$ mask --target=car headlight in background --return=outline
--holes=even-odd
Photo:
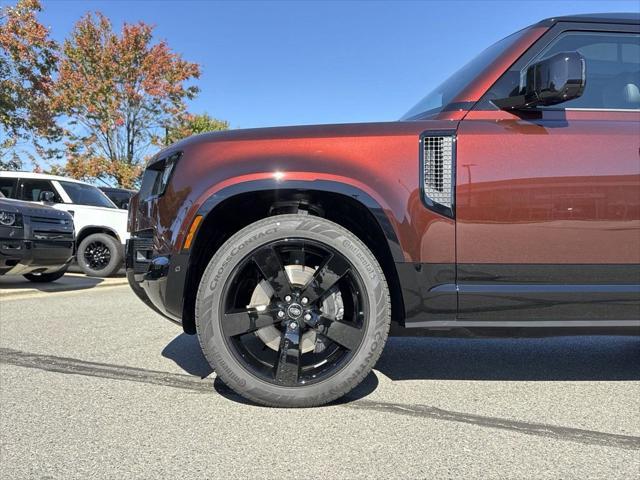
[[[0,226],[17,227],[23,227],[22,214],[18,213],[11,212],[0,210]]]

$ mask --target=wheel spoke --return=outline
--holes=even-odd
[[[291,292],[291,288],[288,276],[281,261],[280,257],[273,247],[268,247],[260,250],[253,255],[253,260],[260,270],[265,279],[270,283],[273,290],[280,298],[286,294]]]
[[[305,266],[305,246],[303,242],[300,247],[292,251],[290,255],[290,263],[296,265]]]
[[[278,354],[278,359],[276,364],[275,379],[280,384],[291,386],[295,386],[298,381],[300,370],[300,355],[301,357],[300,347],[301,333],[300,324],[294,322],[289,324],[286,328],[282,336]],[[292,325],[296,325],[295,328],[291,328]]]
[[[305,286],[301,295],[307,297],[310,303],[323,299],[337,282],[350,271],[350,266],[345,259],[338,255],[331,254],[325,263],[321,267],[317,269],[309,283]]]
[[[107,266],[111,259],[111,252],[108,247],[99,241],[96,241],[89,244],[86,248],[84,254],[85,260],[92,269],[99,270]]]
[[[269,309],[262,311],[250,308],[242,311],[225,313],[222,319],[222,329],[226,336],[230,337],[253,332],[261,328],[272,325],[278,321],[275,315],[274,309]]]
[[[246,254],[238,267],[225,282],[223,308],[219,321],[222,336],[242,367],[261,380],[273,385],[290,388],[320,382],[329,377],[351,361],[358,349],[362,348],[368,324],[367,290],[355,268],[341,251],[319,241],[293,236],[276,240]],[[309,355],[303,354],[303,335],[308,333],[304,343],[305,351],[309,339],[316,341],[316,345],[310,344]]]
[[[328,318],[323,316],[324,329],[322,334],[345,348],[349,350],[354,350],[360,345],[364,333],[363,329],[353,326],[343,322]]]

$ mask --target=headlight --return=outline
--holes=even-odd
[[[152,197],[163,195],[169,183],[176,164],[182,153],[177,153],[155,162],[147,167],[143,175],[139,196],[140,200],[144,201]]]
[[[175,166],[177,160],[177,156],[173,156],[168,158],[165,162],[164,169],[161,174],[160,181],[156,190],[156,195],[162,195],[166,189]]]
[[[4,226],[17,227],[22,227],[23,223],[22,219],[22,215],[20,213],[16,213],[0,210],[0,225]]]

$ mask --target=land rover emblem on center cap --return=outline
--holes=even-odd
[[[291,304],[287,310],[289,317],[294,318],[298,318],[301,316],[302,312],[302,307],[297,304]]]

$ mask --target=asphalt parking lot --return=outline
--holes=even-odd
[[[196,339],[147,309],[119,279],[87,285],[80,278],[63,292],[44,292],[24,283],[22,287],[0,280],[0,478],[7,478],[391,478],[640,478],[640,337],[589,337],[542,339],[491,339],[391,338],[375,370],[358,389],[336,404],[316,409],[290,410],[250,406],[218,381],[199,351]]]

